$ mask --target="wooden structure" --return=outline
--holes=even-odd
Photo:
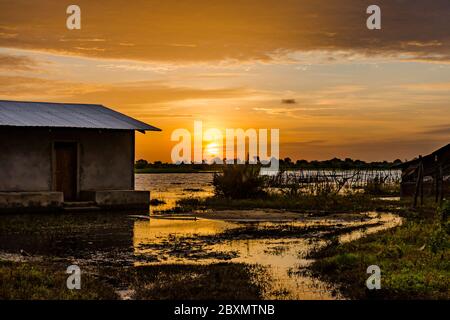
[[[402,168],[401,197],[414,196],[414,207],[416,207],[419,200],[422,206],[424,197],[434,196],[436,202],[442,202],[445,197],[450,195],[450,144],[447,145],[426,156],[420,156],[413,160],[401,164],[395,167]]]

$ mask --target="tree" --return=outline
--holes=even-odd
[[[287,166],[292,166],[293,164],[292,160],[288,157],[284,158],[284,164]]]
[[[147,167],[148,166],[148,162],[147,161],[143,159],[140,159],[135,162],[135,168],[138,169],[143,169]]]

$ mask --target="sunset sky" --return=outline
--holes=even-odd
[[[298,159],[358,158],[364,160],[384,160],[405,159],[430,152],[450,141],[450,0],[421,1],[309,0],[246,0],[82,1],[48,1],[0,0],[0,99],[61,102],[99,103],[158,127],[164,131],[136,135],[136,157],[153,161],[158,160],[169,161],[171,149],[175,143],[170,141],[171,132],[178,127],[192,130],[194,120],[202,120],[206,128],[280,128],[280,156]],[[366,29],[366,8],[372,4],[380,5],[382,12],[382,30]],[[66,7],[75,3],[81,7],[81,30],[67,30],[66,25]]]

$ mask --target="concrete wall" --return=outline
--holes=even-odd
[[[0,191],[50,191],[52,182],[51,178],[51,146],[48,136],[48,132],[41,130],[37,133],[36,131],[23,131],[12,128],[0,128]]]
[[[134,160],[134,131],[101,130],[83,129],[57,129],[1,127],[0,132],[0,191],[53,191],[53,143],[59,141],[72,141],[78,143],[79,162],[78,179],[78,190],[134,190],[134,182],[133,164]]]

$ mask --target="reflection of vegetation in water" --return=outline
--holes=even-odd
[[[188,192],[204,192],[205,190],[201,188],[186,188],[184,189],[183,190],[183,191]]]
[[[136,280],[136,299],[142,299],[239,299],[261,299],[269,278],[264,267],[255,265],[228,263],[224,264],[196,265],[165,265],[135,268]],[[257,279],[254,278],[254,274],[258,275]]]
[[[205,236],[183,237],[177,237],[173,235],[169,235],[169,237],[157,243],[142,243],[138,245],[138,249],[142,251],[148,251],[149,250],[157,252],[158,261],[176,258],[182,260],[186,259],[191,260],[208,259],[223,260],[229,260],[236,257],[237,255],[236,251],[224,252],[213,250],[207,246],[213,241],[206,241]]]
[[[342,291],[352,298],[364,298],[371,297],[387,299],[392,298],[410,299],[415,298],[431,298],[450,299],[450,235],[448,227],[448,204],[437,213],[434,208],[424,208],[415,213],[411,212],[407,216],[407,220],[402,226],[379,233],[342,245],[331,245],[315,253],[313,257],[320,258],[312,266],[313,273],[324,279],[330,280],[340,284]],[[369,265],[377,265],[381,268],[382,276],[382,290],[367,291],[365,284],[367,277],[366,270]]]
[[[398,201],[389,201],[385,199],[376,198],[362,193],[348,194],[313,195],[305,194],[294,196],[289,195],[272,193],[264,198],[258,199],[230,199],[219,197],[197,198],[185,198],[181,199],[176,202],[177,206],[172,211],[168,209],[168,212],[187,212],[210,209],[216,209],[220,210],[229,209],[234,209],[238,210],[247,209],[261,209],[265,208],[276,209],[281,209],[293,211],[319,213],[342,212],[361,212],[379,210],[383,211],[394,210],[398,207]]]
[[[151,199],[150,201],[150,205],[153,206],[157,206],[166,204],[166,201],[164,200],[153,198],[155,199]]]

